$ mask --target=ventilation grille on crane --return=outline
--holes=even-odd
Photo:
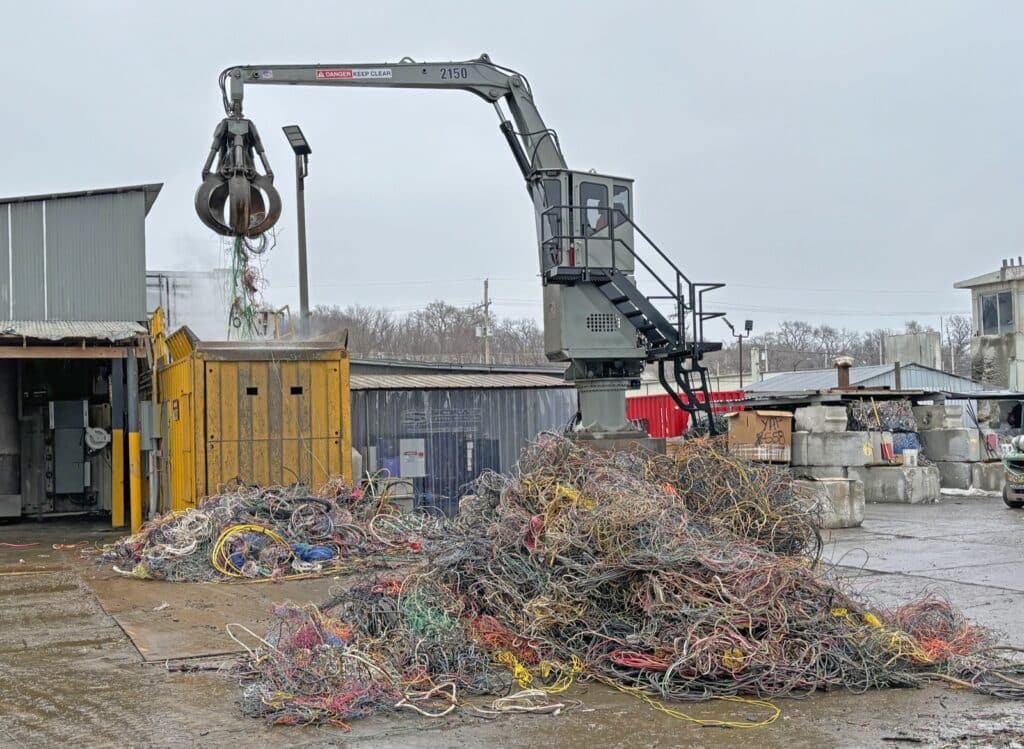
[[[620,317],[612,313],[591,313],[587,315],[586,322],[587,329],[591,332],[600,333],[610,333],[617,332],[620,327]]]

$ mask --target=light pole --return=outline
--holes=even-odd
[[[300,332],[303,338],[309,337],[309,317],[308,278],[304,192],[304,181],[308,173],[308,157],[311,152],[311,148],[298,125],[283,126],[282,129],[295,155],[296,161],[297,222],[298,232],[299,289],[300,303]]]
[[[742,390],[744,382],[743,381],[744,372],[743,359],[743,342],[744,338],[748,338],[753,328],[753,321],[748,319],[744,323],[744,333],[737,333],[733,325],[724,317],[723,322],[728,326],[733,335],[738,340],[739,356],[739,388]]]

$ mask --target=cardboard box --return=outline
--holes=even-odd
[[[792,425],[793,413],[786,411],[748,410],[725,415],[729,425],[728,444],[730,452],[737,457],[755,461],[789,463],[791,458],[792,440]]]

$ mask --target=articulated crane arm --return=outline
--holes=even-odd
[[[274,226],[280,214],[281,202],[273,183],[273,174],[254,124],[243,116],[243,97],[245,85],[279,85],[445,89],[468,91],[493,104],[499,116],[502,131],[525,178],[539,170],[567,168],[555,133],[545,125],[534,103],[528,81],[515,71],[496,65],[485,55],[464,62],[420,63],[405,57],[400,63],[309,65],[243,66],[230,68],[222,72],[220,81],[226,117],[218,126],[202,173],[203,183],[196,194],[196,209],[203,223],[224,236],[257,236]],[[499,102],[504,101],[513,121],[506,119]],[[258,156],[264,171],[259,173],[254,164]]]
[[[256,237],[274,226],[281,213],[281,200],[273,184],[273,174],[254,123],[243,116],[243,96],[246,85],[452,89],[470,92],[495,106],[502,131],[526,181],[536,212],[541,281],[544,287],[545,352],[550,360],[568,363],[567,377],[575,383],[580,408],[574,427],[576,437],[610,445],[647,437],[626,419],[625,390],[637,384],[645,362],[657,365],[661,382],[680,408],[703,417],[714,432],[703,354],[721,347],[703,340],[703,323],[720,315],[702,310],[704,293],[721,285],[693,283],[633,221],[633,181],[625,177],[568,169],[555,133],[543,123],[526,78],[481,56],[464,62],[418,63],[406,57],[398,63],[317,65],[249,66],[228,68],[219,77],[226,117],[217,126],[196,197],[197,214],[208,227],[225,236]],[[635,271],[638,264],[652,276],[658,287],[654,296],[645,296],[635,285]],[[663,279],[636,250],[636,243],[645,242],[655,261],[669,268]]]

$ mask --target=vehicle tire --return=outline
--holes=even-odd
[[[1018,509],[1024,508],[1024,499],[1011,499],[1009,495],[1008,487],[1005,485],[1002,493],[1004,502],[1009,508]]]

